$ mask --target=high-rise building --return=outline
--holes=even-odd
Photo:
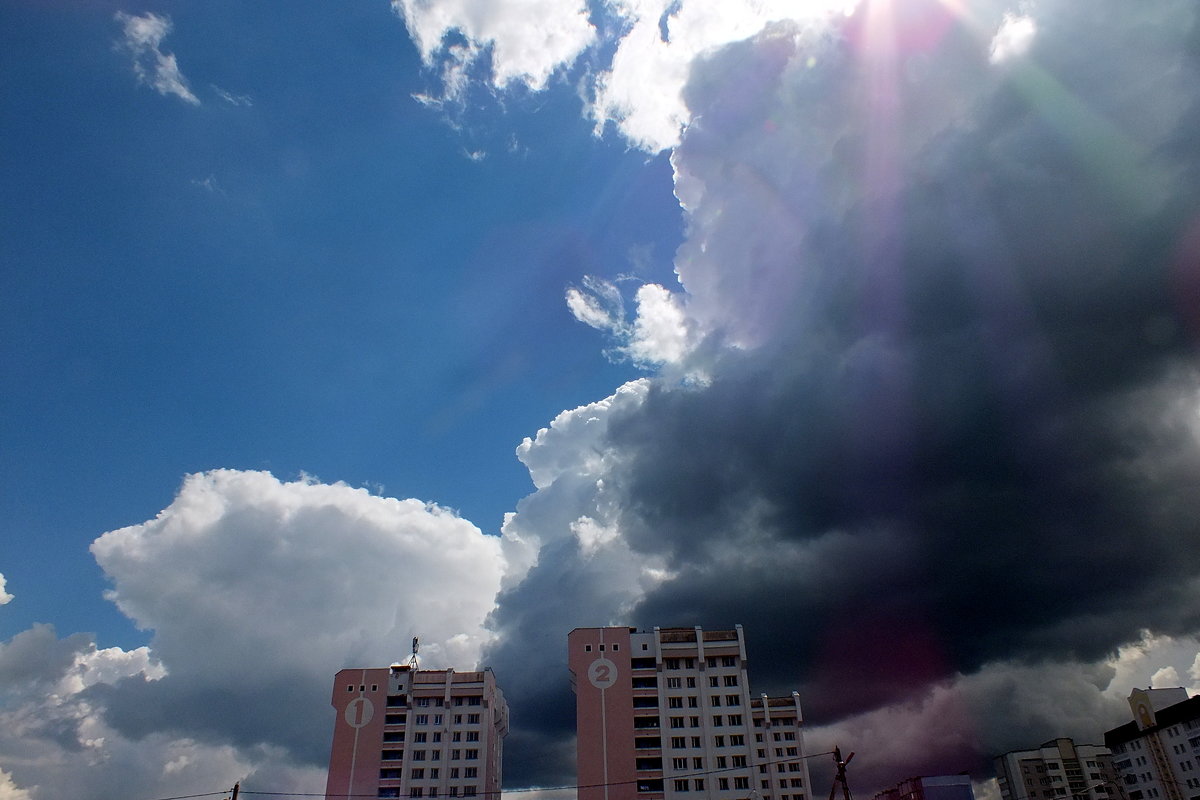
[[[1072,739],[1063,737],[1046,742],[1036,749],[1012,751],[994,759],[996,774],[1002,800],[1052,800],[1056,798],[1071,798],[1075,800],[1120,800],[1112,754],[1107,747],[1087,744],[1075,744]]]
[[[576,629],[568,635],[569,663],[577,704],[578,800],[746,800],[808,800],[809,778],[803,739],[803,719],[798,694],[778,698],[752,694],[748,679],[746,650],[741,625],[732,630],[703,630],[699,628],[654,628],[651,632],[622,627]]]
[[[1190,698],[1184,688],[1166,689],[1134,689],[1128,699],[1134,720],[1105,733],[1105,743],[1113,753],[1114,766],[1122,781],[1126,800],[1200,800],[1200,696]]]
[[[961,774],[960,775],[915,777],[903,781],[896,786],[879,792],[874,795],[874,800],[974,800],[974,793],[969,775]]]
[[[354,797],[409,798],[483,797],[487,800],[498,800],[502,777],[502,742],[508,731],[508,707],[490,669],[462,673],[452,670],[420,670],[405,664],[394,664],[389,668],[345,669],[336,673],[331,700],[336,714],[325,800]]]

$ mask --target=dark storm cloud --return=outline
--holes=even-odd
[[[1115,114],[1134,108],[1111,99],[1130,92],[1091,75],[1099,54],[1074,40],[1108,42],[1123,14],[1090,10],[1052,18],[1046,41],[1002,80],[972,99],[971,123],[949,125],[917,146],[896,144],[892,183],[854,186],[844,214],[832,214],[809,196],[811,171],[772,176],[775,191],[807,227],[781,267],[796,273],[788,318],[778,320],[767,345],[726,356],[702,390],[655,386],[646,403],[610,426],[616,446],[631,459],[620,479],[628,498],[625,528],[642,552],[666,554],[680,575],[647,597],[635,616],[642,622],[750,619],[773,632],[756,640],[757,677],[779,685],[802,678],[810,711],[826,717],[872,707],[939,678],[1001,658],[1099,659],[1146,628],[1176,635],[1200,629],[1200,534],[1195,510],[1199,481],[1196,259],[1186,242],[1199,210],[1194,94],[1170,131],[1153,131],[1148,143],[1124,134],[1145,122],[1045,106],[1050,100]],[[717,92],[675,156],[710,155],[763,125],[774,111]],[[860,182],[868,178],[874,137],[906,138],[925,122],[900,116],[898,133],[855,130],[846,105],[825,103],[823,126],[857,132],[840,137],[824,172]],[[744,46],[718,55],[707,71],[764,73],[777,56]],[[777,97],[804,108],[811,84],[777,70]],[[898,86],[900,107],[934,105],[925,93],[945,90],[919,81]],[[1189,32],[1177,66],[1197,81],[1197,28],[1188,13]],[[958,56],[970,32],[947,32],[943,51]],[[953,66],[934,51],[930,72]],[[846,92],[862,82],[851,75],[838,81]],[[1122,80],[1118,71],[1102,66],[1103,80]],[[838,547],[816,547],[831,536],[844,539]]]
[[[627,542],[648,560],[663,558],[673,575],[620,619],[639,626],[746,624],[756,690],[801,690],[812,722],[831,723],[873,709],[915,702],[959,675],[983,675],[968,703],[977,713],[1013,687],[999,670],[1098,661],[1147,630],[1176,635],[1200,631],[1200,370],[1197,359],[1200,313],[1200,38],[1194,4],[1038,3],[1031,50],[1004,63],[989,64],[989,38],[1004,21],[998,5],[970,23],[954,18],[943,4],[914,1],[899,27],[895,62],[869,50],[868,3],[838,36],[798,37],[785,26],[718,52],[694,69],[687,99],[696,118],[674,155],[679,196],[689,210],[689,233],[676,261],[693,312],[712,336],[746,346],[720,349],[704,383],[654,384],[644,402],[612,416],[602,446],[620,455],[601,475]],[[532,623],[565,635],[576,595],[592,609],[595,589],[568,544],[503,598],[492,622],[502,638],[495,659],[511,660],[519,647],[507,637]],[[980,769],[992,748],[1036,744],[1049,723],[994,719],[984,734],[896,757],[895,770]],[[555,700],[544,730],[561,730],[567,702]],[[1092,715],[1094,740],[1115,712],[1108,701]]]

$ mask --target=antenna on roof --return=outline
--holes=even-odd
[[[412,669],[418,669],[418,661],[419,641],[418,637],[413,637],[412,642],[412,650],[409,662]]]

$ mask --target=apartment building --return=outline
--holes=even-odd
[[[1134,720],[1105,733],[1105,743],[1113,753],[1115,769],[1121,779],[1126,800],[1200,800],[1200,696],[1190,698],[1184,688],[1165,689],[1135,689],[1128,698]]]
[[[778,698],[752,694],[748,677],[746,649],[741,625],[732,630],[704,630],[700,628],[655,628],[648,632],[626,627],[580,628],[568,634],[568,661],[576,697],[579,800],[742,800],[808,800],[809,776],[804,748],[802,711],[797,693]]]
[[[502,743],[508,732],[508,708],[491,670],[458,672],[452,669],[420,670],[402,663],[385,668],[345,669],[336,673],[331,700],[336,713],[325,800],[368,797],[389,798],[483,798],[498,800],[502,778]]]
[[[947,776],[928,776],[906,779],[895,786],[876,793],[873,800],[975,800],[971,779],[965,774]]]
[[[1002,800],[1052,800],[1056,798],[1074,798],[1078,800],[1120,800],[1112,754],[1108,748],[1100,745],[1075,744],[1071,738],[1061,737],[1042,744],[1039,748],[1013,751],[993,759]]]

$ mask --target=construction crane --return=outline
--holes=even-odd
[[[843,761],[839,747],[835,746],[833,753],[833,757],[836,767],[836,774],[830,791],[829,800],[836,800],[839,782],[842,790],[843,800],[852,800],[852,798],[846,775],[846,768],[855,755],[853,751]]]

